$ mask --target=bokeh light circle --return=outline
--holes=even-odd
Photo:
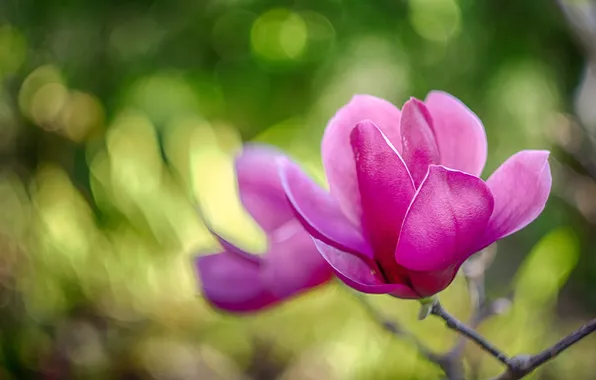
[[[257,18],[253,24],[251,32],[251,44],[254,54],[261,58],[272,61],[286,61],[299,60],[306,49],[308,40],[308,33],[306,23],[302,17],[298,14],[285,9],[274,9],[264,13]]]
[[[436,42],[446,42],[455,37],[459,34],[461,27],[461,11],[459,5],[456,0],[409,0],[409,19],[410,23],[416,32],[422,37],[428,40]]]

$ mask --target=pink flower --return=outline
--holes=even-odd
[[[253,255],[240,249],[212,231],[223,248],[222,252],[196,258],[196,265],[202,284],[204,297],[214,306],[232,312],[249,312],[269,307],[297,294],[326,282],[333,276],[332,270],[316,249],[312,239],[295,217],[282,188],[277,171],[276,160],[284,156],[272,149],[253,145],[246,147],[236,161],[236,169],[241,201],[246,209],[267,234],[269,247],[264,256]]]
[[[286,194],[303,225],[311,234],[319,251],[346,284],[364,293],[389,293],[397,297],[414,299],[431,296],[447,287],[464,261],[482,248],[523,228],[537,217],[545,206],[551,188],[551,176],[548,161],[549,152],[527,150],[516,153],[498,168],[486,182],[479,178],[486,161],[487,145],[484,128],[477,116],[455,97],[443,92],[432,91],[424,102],[414,99],[407,101],[401,111],[387,101],[371,96],[356,96],[334,116],[328,125],[322,141],[322,157],[331,192],[325,191],[312,182],[298,166],[286,160],[280,160],[280,173]]]

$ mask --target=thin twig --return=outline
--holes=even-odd
[[[370,302],[366,295],[359,292],[350,292],[357,298],[374,321],[394,336],[409,342],[414,346],[423,357],[439,366],[445,374],[449,380],[464,380],[464,370],[460,359],[455,360],[446,355],[440,354],[432,350],[413,334],[396,321],[390,320],[380,313]]]
[[[470,258],[462,265],[462,270],[466,281],[472,309],[470,319],[468,323],[471,328],[475,329],[483,322],[492,316],[501,312],[503,308],[501,299],[491,302],[487,302],[485,291],[485,275],[486,271],[493,261],[496,254],[496,245],[493,244]],[[468,340],[460,334],[453,348],[446,354],[454,360],[461,359]],[[475,363],[470,363],[471,370],[474,371]]]
[[[434,352],[430,349],[413,334],[396,321],[390,320],[380,313],[377,309],[373,307],[368,298],[363,293],[357,292],[351,292],[360,302],[372,319],[393,335],[401,338],[409,342],[415,346],[423,356],[433,362],[437,363],[440,359],[440,355]]]
[[[487,310],[485,299],[484,284],[484,273],[477,275],[469,275],[464,268],[464,274],[468,287],[472,308],[472,315],[469,323],[471,328],[477,328],[480,323],[491,314]],[[460,358],[463,354],[467,341],[465,337],[460,334],[453,348],[446,354],[453,358]]]
[[[472,328],[459,321],[444,309],[438,300],[436,300],[431,310],[431,314],[441,318],[445,321],[447,327],[463,335],[473,341],[483,349],[505,365],[509,365],[509,357],[490,343]]]
[[[521,355],[511,358],[490,343],[472,328],[461,322],[445,310],[437,298],[432,305],[430,313],[444,320],[447,327],[459,333],[474,342],[485,351],[507,366],[507,370],[493,380],[517,380],[524,377],[542,365],[554,358],[567,349],[587,336],[596,331],[596,318],[587,323],[552,346],[535,355]],[[460,358],[452,354],[453,350],[443,355],[438,354],[430,349],[415,336],[405,329],[397,322],[388,320],[372,306],[366,296],[357,292],[351,292],[358,298],[369,314],[380,325],[395,336],[411,342],[425,358],[441,367],[450,380],[462,380],[464,374]]]
[[[562,352],[592,333],[596,331],[596,319],[594,319],[585,324],[578,329],[561,340],[551,347],[533,356],[530,361],[532,366],[535,368],[554,358]]]
[[[596,331],[596,318],[581,327],[577,330],[563,338],[551,347],[546,349],[535,355],[531,356],[519,356],[512,359],[511,360],[506,371],[494,380],[515,380],[520,379],[533,371],[537,368],[554,358],[567,349],[592,333]]]
[[[492,317],[492,316],[501,314],[510,306],[512,296],[500,298],[488,303],[486,303],[476,310],[470,319],[469,326],[475,330],[486,320]],[[468,341],[465,336],[459,334],[459,338],[457,342],[447,355],[449,355],[453,360],[460,359],[464,354],[464,350]],[[469,366],[471,378],[477,378],[480,367],[480,361],[471,356],[467,358]]]

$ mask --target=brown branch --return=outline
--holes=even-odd
[[[504,298],[500,298],[492,301],[488,301],[485,294],[485,273],[492,263],[497,253],[496,244],[493,244],[470,258],[466,261],[462,267],[463,274],[466,280],[472,309],[468,325],[475,330],[486,320],[495,315],[502,314],[507,310],[511,303],[511,296]],[[452,360],[462,360],[468,340],[465,336],[458,334],[459,336],[452,348],[446,355]],[[479,362],[469,357],[468,360],[471,378],[476,378],[479,367]]]
[[[442,306],[438,300],[436,300],[433,305],[430,313],[444,320],[447,327],[461,334],[476,343],[481,348],[506,365],[509,365],[509,357],[489,342],[472,328],[461,322],[446,311]]]
[[[516,380],[522,378],[549,361],[587,336],[596,331],[596,318],[581,327],[577,330],[562,339],[552,346],[533,356],[523,355],[511,359],[507,370],[502,374],[494,379],[497,380]]]
[[[433,303],[430,313],[444,320],[447,327],[474,342],[483,350],[507,366],[507,370],[493,380],[516,380],[521,379],[532,372],[587,336],[596,331],[596,318],[587,323],[552,346],[532,356],[528,355],[520,355],[510,358],[503,352],[489,342],[472,328],[461,322],[445,310],[437,299]],[[405,329],[397,322],[388,320],[371,305],[366,296],[357,292],[353,292],[374,320],[386,330],[395,336],[411,342],[426,359],[440,366],[450,380],[464,380],[464,372],[460,357],[454,354],[454,349],[444,354],[439,354],[431,350],[415,336]]]

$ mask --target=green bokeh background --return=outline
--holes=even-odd
[[[551,149],[554,169],[572,169],[582,180],[573,182],[554,170],[554,190],[546,209],[535,223],[499,244],[497,257],[488,274],[487,294],[495,299],[515,290],[516,297],[508,311],[484,324],[481,331],[510,354],[540,350],[596,312],[596,256],[593,251],[595,184],[559,143],[568,131],[572,98],[585,61],[554,2],[507,0],[172,0],[168,1],[120,0],[0,0],[0,307],[0,379],[440,379],[440,370],[420,357],[409,344],[392,337],[374,323],[354,297],[336,282],[264,313],[240,317],[213,312],[200,296],[191,258],[218,250],[194,210],[199,201],[216,228],[243,247],[258,253],[265,248],[264,234],[239,205],[231,160],[244,140],[268,142],[284,149],[324,183],[319,147],[326,121],[357,92],[378,95],[400,105],[411,96],[423,98],[430,89],[443,89],[459,97],[482,118],[488,134],[489,157],[484,179],[509,155],[523,149]],[[416,321],[417,303],[375,296],[370,301],[390,317],[400,321],[436,350],[448,349],[456,337],[435,320]],[[596,343],[592,338],[532,376],[543,379],[591,379]],[[465,282],[461,277],[441,296],[447,308],[465,320],[470,309]],[[499,373],[499,364],[470,345],[466,365],[484,378]]]

